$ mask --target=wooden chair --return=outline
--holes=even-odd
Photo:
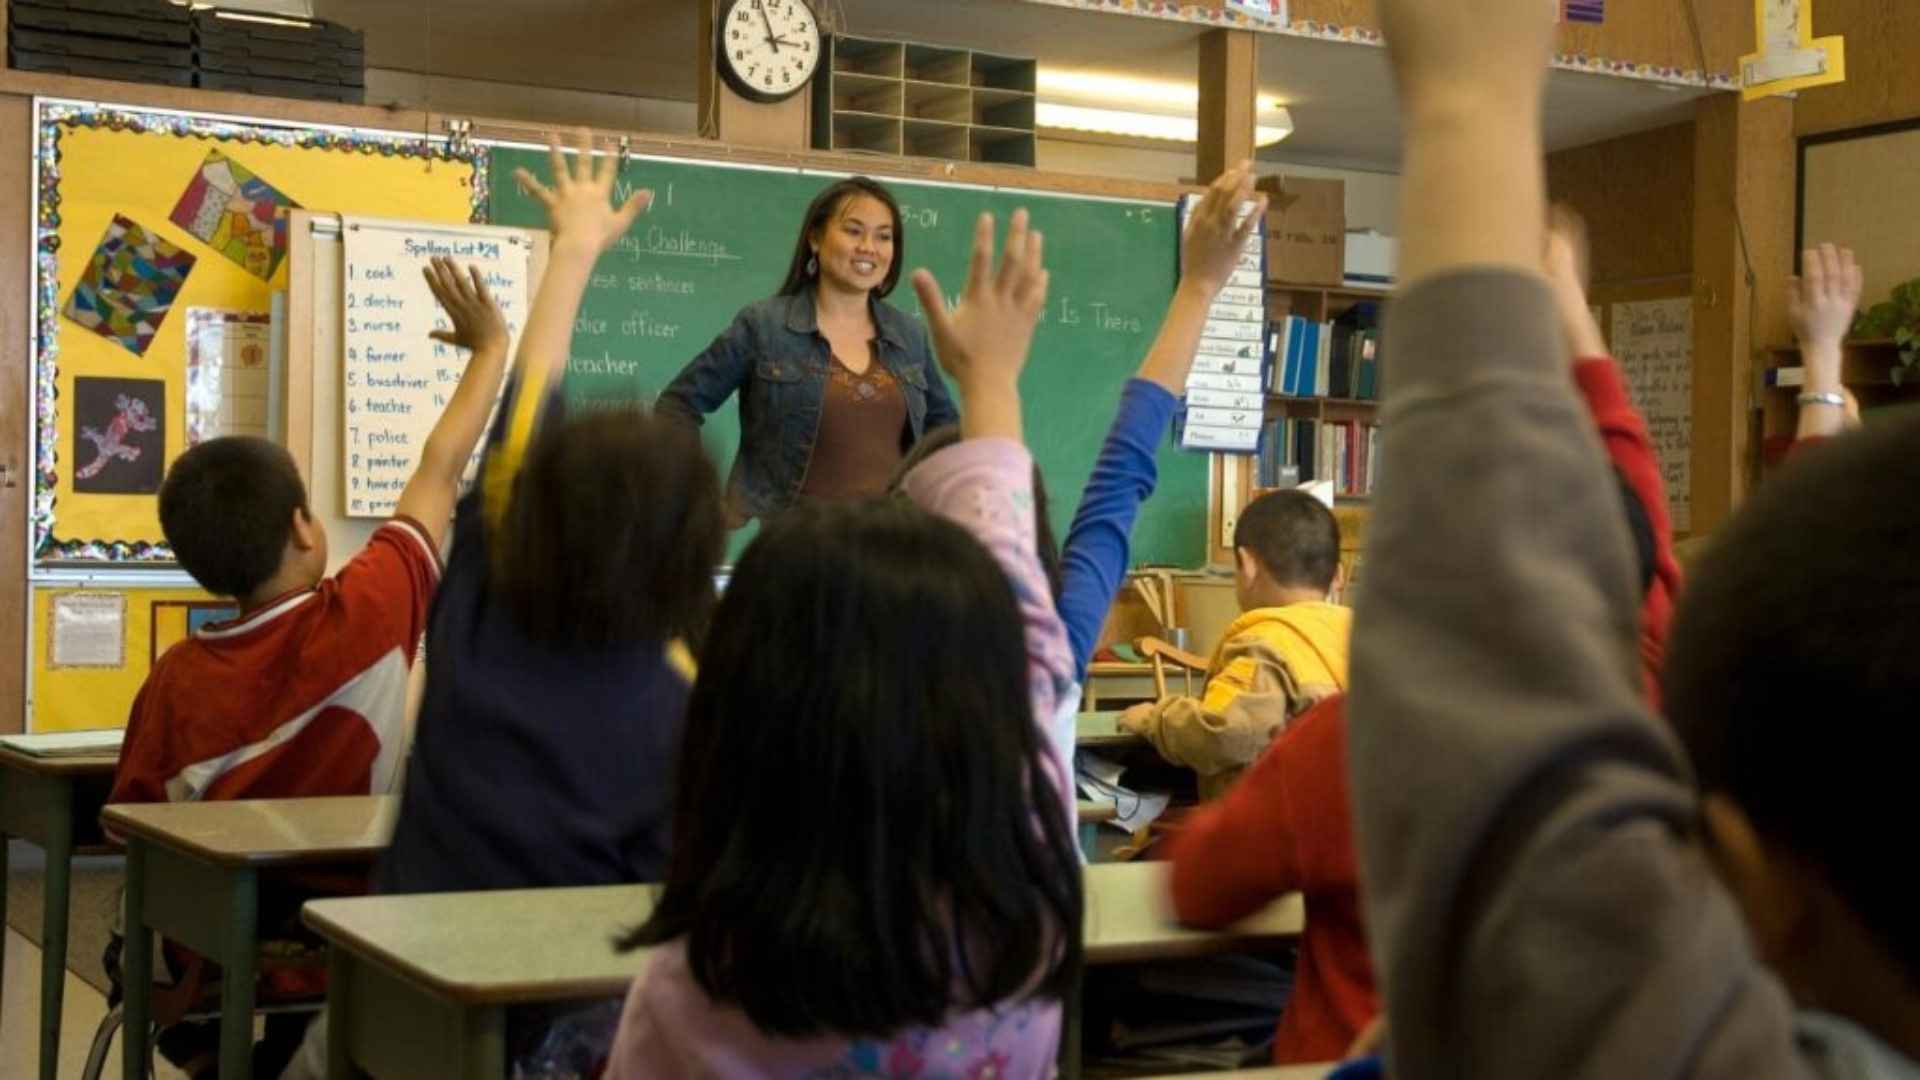
[[[1179,648],[1157,637],[1147,636],[1136,640],[1135,649],[1152,664],[1156,696],[1164,700],[1168,695],[1166,680],[1166,667],[1170,662],[1179,668],[1184,680],[1184,694],[1194,697],[1194,676],[1198,672],[1203,678],[1210,664],[1206,658]]]

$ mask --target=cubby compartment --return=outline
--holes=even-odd
[[[1030,129],[1025,131],[975,126],[971,130],[970,159],[978,162],[1033,167],[1036,162],[1037,149],[1035,135]]]
[[[902,153],[902,121],[897,117],[887,117],[848,112],[835,114],[833,128],[833,144],[831,148],[835,150],[853,150],[898,155]]]
[[[955,161],[969,161],[969,126],[962,124],[915,120],[907,120],[904,124],[904,151],[905,155]]]
[[[832,73],[869,75],[898,79],[903,76],[904,48],[903,43],[841,36],[833,36],[829,43],[832,59],[829,69]]]
[[[984,53],[972,53],[970,83],[977,87],[987,87],[1033,94],[1037,89],[1037,62],[1030,58],[1010,57]]]
[[[837,113],[846,112],[895,117],[903,115],[903,85],[899,80],[863,75],[840,75],[834,79],[832,92],[833,110]]]
[[[909,81],[904,84],[905,116],[909,118],[964,125],[975,122],[971,91],[966,88],[937,83]]]
[[[908,44],[905,48],[905,78],[914,81],[937,83],[964,87],[971,85],[971,72],[972,54],[967,51],[927,45]]]
[[[824,64],[813,88],[813,146],[823,150],[854,150],[908,155],[948,161],[969,161],[1032,167],[1035,163],[1036,61],[927,44],[836,36],[826,42],[830,63]]]
[[[973,112],[972,121],[975,125],[1031,131],[1035,127],[1036,105],[1033,93],[989,88],[976,88],[973,92]]]

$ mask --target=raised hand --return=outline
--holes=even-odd
[[[578,131],[577,152],[571,161],[563,154],[557,137],[549,137],[551,188],[523,168],[515,170],[516,181],[546,208],[555,248],[576,244],[597,254],[614,244],[653,202],[653,191],[645,189],[634,192],[619,208],[610,205],[617,163],[610,156],[593,151],[591,134],[584,127]]]
[[[469,266],[464,273],[449,258],[435,257],[423,271],[430,289],[452,324],[452,330],[433,330],[429,336],[437,341],[478,352],[489,349],[497,349],[504,353],[509,341],[509,332],[503,312],[487,288],[482,274],[477,266]]]
[[[1404,113],[1425,112],[1432,108],[1519,108],[1537,110],[1557,21],[1551,5],[1533,0],[1380,0],[1381,25],[1390,50]]]
[[[1251,162],[1243,161],[1216,179],[1191,215],[1182,244],[1182,284],[1190,283],[1205,292],[1209,299],[1220,291],[1236,270],[1239,258],[1253,232],[1263,226],[1268,198],[1262,194],[1256,199],[1251,212],[1240,219],[1240,207],[1254,197]]]
[[[949,309],[935,276],[927,269],[916,270],[912,281],[925,312],[939,361],[968,401],[983,393],[1014,390],[1028,354],[1035,325],[1045,306],[1049,281],[1043,260],[1044,237],[1030,228],[1026,210],[1015,211],[998,268],[993,266],[994,220],[987,212],[978,218],[967,282],[957,305]]]
[[[1852,250],[1826,243],[1802,253],[1802,274],[1790,279],[1788,295],[1789,314],[1797,337],[1804,350],[1829,345],[1837,348],[1851,327],[1863,287],[1863,272]]]

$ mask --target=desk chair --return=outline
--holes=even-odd
[[[325,951],[313,951],[290,958],[284,954],[285,941],[262,941],[261,957],[256,961],[259,988],[256,992],[256,1015],[319,1014],[325,1007]],[[182,1022],[208,1022],[220,1019],[222,995],[220,982],[208,974],[209,961],[196,955],[173,985],[155,982],[151,999],[150,1018],[155,1032]],[[101,1080],[112,1043],[124,1020],[124,998],[115,1000],[96,1030],[82,1074],[82,1080]],[[290,972],[307,985],[319,984],[322,988],[315,991],[283,992],[276,990],[272,976]],[[149,1054],[157,1053],[156,1040],[148,1039]]]
[[[1166,674],[1166,666],[1170,663],[1178,667],[1183,677],[1185,696],[1194,696],[1194,676],[1197,671],[1203,678],[1209,666],[1208,659],[1181,649],[1157,637],[1147,636],[1136,640],[1135,649],[1152,664],[1156,696],[1162,700],[1168,696]]]

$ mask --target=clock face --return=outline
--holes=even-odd
[[[718,28],[718,56],[721,71],[736,90],[750,99],[770,102],[785,99],[803,89],[815,73],[821,58],[820,30],[813,11],[804,0],[729,0]]]

